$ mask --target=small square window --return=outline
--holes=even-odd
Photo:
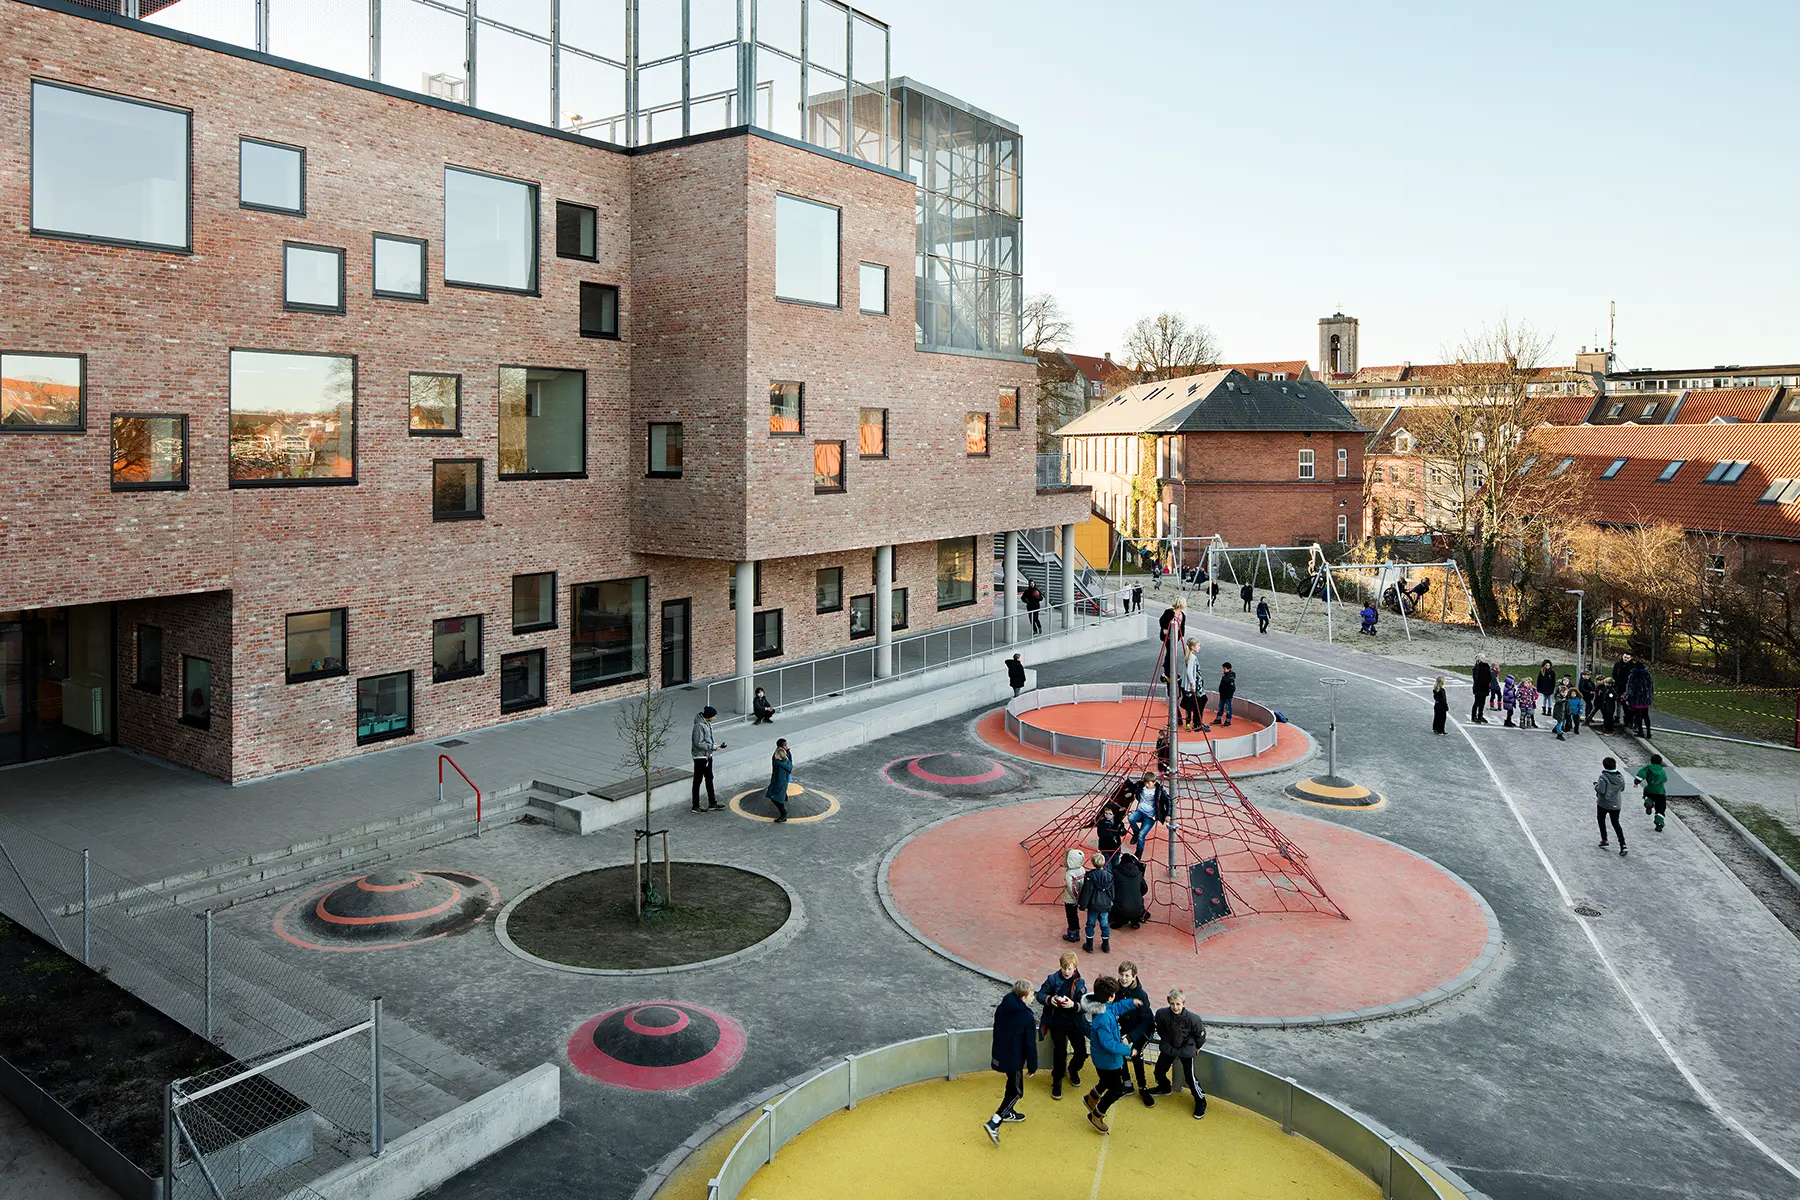
[[[903,588],[890,589],[891,605],[891,618],[890,629],[897,631],[906,629],[908,624],[908,608],[907,589]]]
[[[816,580],[816,613],[822,614],[841,611],[843,607],[843,567],[831,567],[818,569],[815,574]]]
[[[240,206],[244,208],[300,215],[305,214],[305,152],[303,148],[245,138],[240,138]]]
[[[1004,388],[999,390],[998,399],[998,413],[997,426],[1002,429],[1018,429],[1020,424],[1019,403],[1020,391],[1016,388]]]
[[[797,382],[772,382],[769,389],[770,405],[769,428],[771,436],[798,436],[803,432],[804,398],[804,385]]]
[[[865,314],[884,315],[888,313],[888,267],[881,265],[862,263],[859,269],[860,297],[860,311]]]
[[[283,301],[286,310],[341,315],[345,312],[344,290],[345,252],[341,249],[286,241],[283,245]]]
[[[512,633],[519,634],[556,628],[555,607],[556,576],[554,572],[537,573],[513,575],[512,580],[513,609]]]
[[[0,432],[80,432],[85,430],[85,355],[0,353]]]
[[[858,436],[859,456],[866,459],[879,459],[888,457],[888,410],[884,408],[861,408],[859,412]]]
[[[158,625],[138,624],[135,631],[134,685],[138,690],[153,694],[160,694],[162,690],[162,671],[163,631]]]
[[[597,261],[597,210],[592,207],[559,201],[556,205],[556,252],[558,257],[592,261]]]
[[[461,375],[416,372],[409,375],[410,410],[409,433],[414,436],[460,436],[460,397]]]
[[[112,453],[111,486],[113,491],[166,490],[184,490],[188,487],[186,457],[188,418],[182,415],[115,414],[112,419]]]
[[[286,619],[286,682],[290,684],[321,678],[340,676],[347,673],[345,658],[345,629],[347,609],[339,608],[289,614]]]
[[[875,607],[873,593],[851,596],[849,607],[850,637],[854,639],[873,636],[875,629]]]
[[[359,745],[403,737],[412,733],[412,673],[408,671],[363,678],[357,681],[356,695],[357,713],[357,741]]]
[[[377,298],[421,302],[427,301],[427,242],[421,239],[376,233],[373,237],[373,295]]]
[[[510,713],[545,706],[547,702],[545,687],[545,650],[537,649],[502,655],[500,661],[501,689],[501,712]]]
[[[433,620],[433,682],[441,682],[483,674],[482,617],[478,615]]]
[[[480,519],[484,516],[481,473],[482,459],[434,459],[432,472],[433,492],[432,516],[434,521],[447,521]]]
[[[815,494],[840,493],[845,491],[844,453],[845,445],[844,441],[815,441],[815,471],[814,488]]]
[[[988,414],[984,412],[972,412],[965,415],[965,447],[967,456],[988,457]]]
[[[779,656],[783,653],[783,609],[761,610],[753,614],[753,636],[754,658],[758,660]]]
[[[678,422],[653,422],[649,424],[648,447],[648,476],[659,478],[681,478],[683,470],[684,447],[683,426]]]
[[[582,282],[580,286],[579,304],[580,310],[580,333],[582,337],[616,339],[620,336],[618,312],[619,290],[616,285]]]
[[[211,704],[211,663],[207,660],[182,656],[182,673],[183,687],[180,723],[203,729],[210,728]]]

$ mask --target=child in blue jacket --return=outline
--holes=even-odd
[[[1099,1077],[1098,1084],[1083,1097],[1089,1111],[1089,1122],[1102,1134],[1111,1132],[1104,1116],[1114,1102],[1127,1093],[1125,1063],[1132,1049],[1120,1032],[1118,1015],[1139,1002],[1120,998],[1117,978],[1108,975],[1097,978],[1082,1011],[1087,1019],[1091,1057]]]

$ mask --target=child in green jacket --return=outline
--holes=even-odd
[[[1668,775],[1660,754],[1653,754],[1649,764],[1637,769],[1635,784],[1643,789],[1646,815],[1654,814],[1654,827],[1658,833],[1663,832],[1667,805],[1666,786]]]

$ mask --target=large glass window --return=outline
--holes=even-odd
[[[538,286],[538,189],[534,184],[447,166],[445,170],[445,284],[534,293]]]
[[[860,458],[887,458],[888,410],[884,408],[864,408],[859,410],[858,444]]]
[[[318,678],[339,676],[347,673],[345,658],[345,628],[347,609],[340,608],[290,614],[286,619],[286,681],[290,684]]]
[[[134,686],[141,691],[153,694],[160,694],[162,690],[163,631],[158,625],[140,624],[135,628]]]
[[[618,311],[619,289],[616,285],[582,282],[579,289],[580,333],[583,337],[616,339],[620,336]]]
[[[376,233],[373,237],[373,295],[378,298],[424,302],[427,298],[427,264],[428,245],[426,240]]]
[[[482,459],[441,459],[433,461],[433,521],[481,519],[484,515],[481,474]]]
[[[366,744],[406,736],[412,732],[412,673],[407,671],[358,679],[356,688],[358,744]]]
[[[965,449],[968,456],[984,457],[988,455],[988,414],[984,412],[972,412],[965,415]]]
[[[500,478],[574,478],[585,473],[585,371],[506,366],[499,369]]]
[[[839,212],[837,208],[786,195],[777,195],[776,203],[776,297],[836,307],[839,303]]]
[[[891,604],[891,629],[900,631],[908,627],[908,590],[904,588],[895,588],[890,590]]]
[[[1003,429],[1018,429],[1020,424],[1019,403],[1019,388],[1001,388],[998,394],[998,412],[997,425]]]
[[[502,655],[500,661],[501,687],[501,712],[508,713],[543,706],[547,703],[545,684],[545,650],[537,649]]]
[[[649,424],[648,443],[648,474],[653,477],[666,478],[678,478],[682,476],[684,444],[682,423],[677,422],[653,422]]]
[[[851,596],[849,605],[850,635],[852,639],[873,636],[875,629],[875,606],[873,593]]]
[[[846,490],[844,466],[844,455],[845,443],[841,441],[815,441],[815,473],[814,486],[815,494],[840,493]]]
[[[593,261],[597,260],[597,211],[592,207],[559,201],[556,205],[556,252],[558,257]]]
[[[576,585],[573,590],[574,613],[571,628],[571,691],[579,691],[644,676],[647,670],[647,606],[648,578],[637,578]]]
[[[112,491],[185,489],[188,485],[186,459],[187,417],[183,415],[115,414],[112,419]]]
[[[7,432],[78,432],[85,429],[85,357],[80,355],[0,353],[0,430]]]
[[[859,265],[859,301],[860,311],[866,314],[886,314],[888,310],[888,267],[880,265],[864,263]]]
[[[33,232],[172,250],[190,249],[190,115],[185,111],[39,81],[32,81],[31,227]]]
[[[291,484],[346,484],[355,482],[356,359],[351,356],[232,350],[230,357],[230,486],[265,486]]]
[[[420,436],[460,436],[460,375],[412,372],[409,377],[410,407],[410,434]]]
[[[818,569],[816,573],[816,613],[827,613],[840,611],[843,606],[843,567],[831,567]]]
[[[203,729],[210,727],[211,703],[211,665],[209,660],[182,656],[182,671],[183,689],[180,722]]]
[[[937,576],[938,608],[942,610],[975,603],[976,581],[976,537],[940,539],[937,544],[938,567]]]
[[[482,617],[478,615],[433,620],[433,682],[440,682],[483,674]]]
[[[802,434],[804,423],[804,385],[797,382],[772,382],[769,389],[770,404],[769,431],[772,436],[796,436]]]
[[[556,576],[554,572],[513,575],[513,609],[512,632],[518,634],[552,628],[556,625],[555,606]]]
[[[783,653],[783,611],[779,609],[757,611],[753,616],[753,635],[754,659],[762,659],[779,656]]]
[[[305,210],[305,150],[301,148],[242,137],[240,141],[240,207],[303,215]]]
[[[339,248],[288,242],[283,244],[283,299],[286,310],[342,315],[345,311],[345,251]]]

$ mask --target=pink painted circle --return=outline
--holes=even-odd
[[[693,1087],[719,1077],[737,1065],[747,1045],[743,1029],[733,1019],[717,1011],[684,1002],[652,1000],[613,1009],[584,1021],[569,1039],[566,1050],[572,1066],[586,1076],[608,1085],[641,1091],[668,1091]]]
[[[394,949],[421,944],[470,929],[498,908],[499,888],[484,877],[457,870],[432,869],[413,872],[385,872],[336,880],[309,890],[282,907],[273,918],[273,931],[287,943],[306,949],[328,952],[361,952]],[[407,893],[424,890],[428,885],[444,891],[447,898],[417,909],[407,904]],[[347,914],[336,911],[332,902],[359,897],[371,897],[373,905],[367,914]],[[396,882],[371,882],[371,878],[391,876]]]
[[[1029,776],[1024,769],[986,755],[957,751],[949,751],[901,758],[887,764],[882,769],[883,778],[895,787],[917,794],[953,798],[977,798],[1003,794],[1019,789],[1029,782]]]
[[[1488,943],[1488,916],[1472,890],[1437,865],[1398,846],[1335,823],[1283,812],[1264,812],[1306,855],[1317,880],[1351,919],[1308,914],[1253,915],[1196,942],[1192,931],[1156,923],[1113,931],[1110,954],[1083,953],[1081,967],[1090,980],[1124,958],[1135,960],[1152,996],[1182,986],[1195,1008],[1207,1016],[1292,1019],[1350,1012],[1413,999],[1456,978],[1476,963]],[[893,859],[886,879],[894,904],[928,945],[1008,978],[1043,978],[1066,948],[1061,904],[1024,904],[1028,862],[1020,842],[1067,808],[1066,799],[980,809],[914,835]]]

